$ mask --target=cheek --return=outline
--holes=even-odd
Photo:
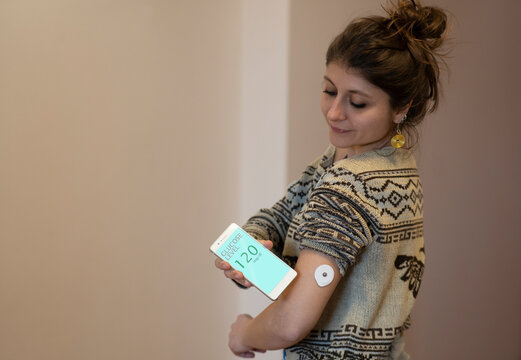
[[[383,111],[375,111],[366,114],[363,118],[359,119],[361,124],[366,132],[375,136],[384,136],[391,131],[393,125],[392,120],[387,112]]]
[[[392,111],[390,110],[389,110],[386,115],[386,122],[385,122],[388,132],[391,132],[396,124],[394,122],[394,115]]]
[[[379,126],[377,127],[379,128],[381,133],[387,133],[391,130],[392,124],[392,120],[385,116],[383,117],[381,117],[378,122]]]
[[[393,125],[392,119],[391,119],[387,117],[384,120],[383,118],[381,129],[382,136],[387,136],[391,134],[393,130]]]
[[[320,98],[320,105],[323,116],[326,117],[328,110],[329,112],[330,105],[328,99],[323,94]]]

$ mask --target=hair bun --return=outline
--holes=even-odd
[[[447,26],[447,16],[443,10],[435,7],[424,7],[420,5],[418,1],[410,0],[400,0],[397,6],[387,10],[389,17],[389,29],[395,33],[399,34],[408,41],[424,41],[430,49],[434,49],[440,46],[444,38]]]

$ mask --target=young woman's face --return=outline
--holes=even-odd
[[[321,108],[329,128],[329,138],[331,143],[345,154],[351,156],[390,145],[390,138],[394,128],[394,123],[399,123],[406,112],[396,112],[391,108],[389,96],[383,90],[369,82],[354,69],[344,67],[332,61],[327,67],[324,78],[321,99]]]

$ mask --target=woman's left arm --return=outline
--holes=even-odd
[[[242,357],[254,357],[253,351],[283,349],[295,344],[306,336],[318,321],[327,303],[334,291],[341,277],[336,261],[331,257],[317,251],[309,249],[302,249],[295,267],[298,275],[295,279],[279,298],[267,307],[264,311],[254,318],[244,314],[239,316],[232,326],[229,338],[229,346],[233,353]],[[324,287],[320,287],[315,278],[315,271],[319,265],[330,265],[334,270],[334,276],[332,282]]]

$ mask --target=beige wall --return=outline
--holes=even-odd
[[[407,347],[414,359],[519,359],[521,355],[521,231],[521,152],[519,145],[521,122],[517,107],[520,79],[519,59],[521,55],[519,37],[521,30],[518,17],[521,12],[521,2],[504,0],[495,2],[486,1],[440,0],[422,2],[448,8],[456,17],[453,34],[453,51],[448,62],[451,69],[450,81],[445,74],[445,95],[439,112],[426,120],[418,153],[424,187],[427,267],[417,305],[413,313],[413,325],[407,337]],[[300,0],[291,2],[289,139],[288,160],[288,181],[295,178],[307,163],[324,149],[328,137],[318,103],[325,51],[330,40],[354,17],[372,12],[380,7],[376,1],[327,1]],[[322,141],[316,134],[324,133]]]
[[[227,282],[213,269],[213,259],[208,250],[209,243],[226,225],[239,216],[238,182],[238,153],[235,140],[239,133],[240,107],[240,1],[115,1],[3,0],[0,4],[0,190],[0,360],[67,359],[231,359],[227,346],[227,332],[236,300],[231,291],[222,291]]]

